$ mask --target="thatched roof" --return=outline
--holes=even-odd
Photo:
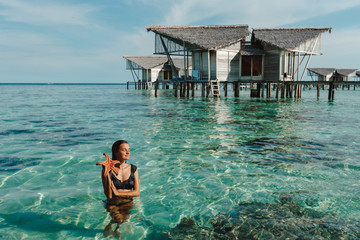
[[[322,76],[326,76],[331,75],[335,72],[335,68],[308,68],[308,70],[318,75]]]
[[[357,70],[356,75],[360,77],[360,71],[358,71]]]
[[[206,50],[210,49],[214,49],[234,43],[235,43],[246,38],[250,33],[247,25],[234,25],[232,26],[155,26],[147,27],[146,29],[167,38],[180,45],[181,45],[185,42],[186,47],[189,49],[202,49]]]
[[[242,45],[241,47],[240,54],[243,55],[265,55],[265,51],[259,46],[253,45]]]
[[[124,56],[124,58],[136,64],[145,69],[149,69],[163,65],[168,62],[168,58],[165,56]],[[176,68],[183,69],[184,67],[184,59],[182,58],[172,58],[174,64]],[[189,65],[191,65],[191,58],[189,58]]]
[[[357,71],[357,69],[336,69],[336,73],[343,76],[355,76]]]
[[[276,29],[253,29],[253,33],[252,38],[264,43],[274,46],[281,49],[290,50],[294,49],[303,43],[307,41],[316,37],[322,33],[327,31],[331,32],[331,28],[280,28]]]

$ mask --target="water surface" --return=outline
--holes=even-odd
[[[126,86],[108,85],[1,85],[0,93],[0,238],[18,239],[27,238],[34,239],[45,238],[90,239],[103,237],[102,232],[111,219],[103,206],[104,197],[100,176],[101,168],[94,163],[103,159],[102,152],[110,153],[112,143],[119,139],[125,139],[130,143],[131,151],[130,162],[138,166],[141,183],[141,195],[135,202],[130,219],[119,228],[123,239],[133,239],[163,237],[177,227],[182,219],[191,218],[201,230],[212,231],[215,217],[225,215],[238,219],[243,217],[252,218],[248,205],[273,215],[278,214],[279,202],[289,198],[292,204],[280,205],[289,209],[297,207],[303,212],[313,211],[307,215],[310,222],[317,218],[314,213],[322,215],[321,221],[324,226],[343,229],[345,236],[356,237],[353,233],[359,230],[360,208],[359,182],[360,178],[360,113],[358,106],[360,91],[337,90],[334,101],[327,101],[327,91],[322,91],[320,99],[316,99],[316,90],[304,91],[302,100],[286,100],[251,98],[249,92],[242,91],[239,98],[204,99],[198,96],[190,99],[173,98],[171,90],[160,90],[158,99],[152,91],[138,90],[126,90]],[[266,219],[277,219],[275,215]],[[285,213],[284,220],[291,214]]]

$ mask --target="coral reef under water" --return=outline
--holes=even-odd
[[[290,197],[283,197],[275,203],[242,203],[232,210],[229,214],[225,213],[220,213],[211,219],[211,223],[212,227],[199,226],[194,219],[187,217],[183,218],[179,224],[167,232],[168,239],[268,239],[360,239],[360,223],[353,221],[340,219],[330,212],[321,212],[308,208],[302,206]]]

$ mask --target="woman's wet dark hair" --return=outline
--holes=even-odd
[[[128,144],[128,142],[124,140],[119,140],[115,142],[114,142],[112,146],[112,160],[117,160],[116,155],[118,154],[116,154],[119,150],[121,144],[126,143]]]

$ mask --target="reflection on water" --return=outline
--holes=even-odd
[[[111,216],[111,220],[110,221],[106,226],[103,232],[104,236],[106,237],[110,236],[114,236],[120,238],[121,238],[121,234],[118,230],[119,226],[127,220],[129,219],[133,205],[133,200],[131,199],[112,199],[115,201],[108,200],[106,203],[106,209],[110,216]],[[113,230],[113,225],[115,225],[115,227]]]

